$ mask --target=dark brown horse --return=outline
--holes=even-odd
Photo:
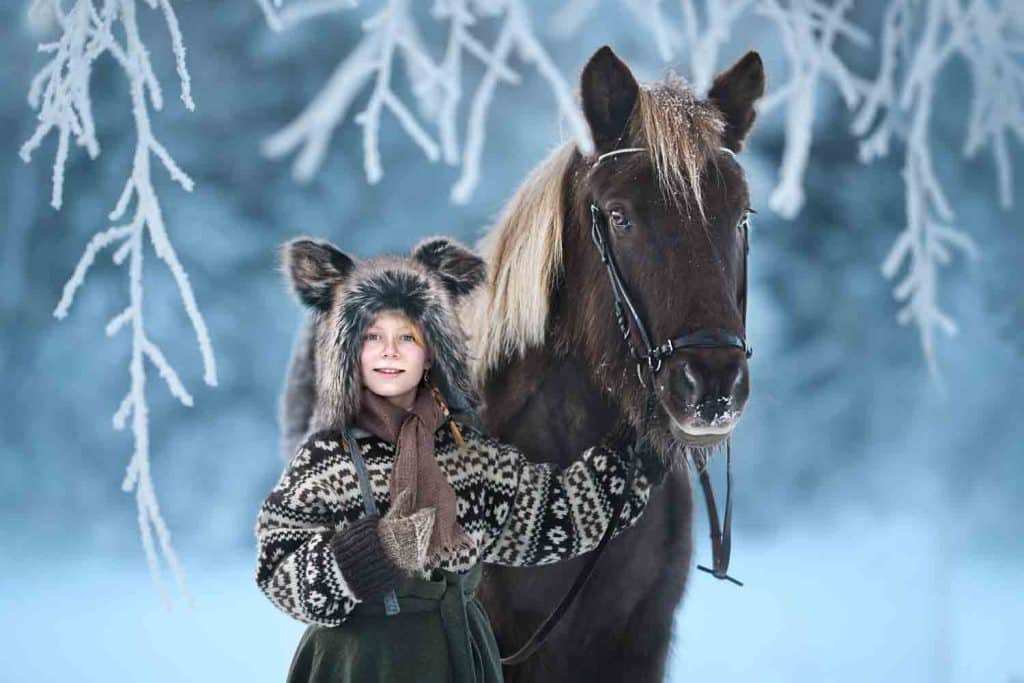
[[[654,343],[701,329],[723,329],[743,339],[746,280],[744,252],[748,193],[743,171],[734,156],[754,122],[754,103],[764,90],[763,65],[752,51],[716,78],[706,100],[698,99],[678,77],[641,86],[613,51],[604,46],[588,62],[581,75],[582,104],[598,153],[584,157],[572,143],[562,146],[537,168],[509,203],[500,222],[477,246],[488,260],[489,284],[462,310],[486,406],[482,416],[488,432],[523,449],[534,460],[566,464],[617,424],[624,430],[640,422],[644,393],[615,320],[611,289],[591,236],[591,203],[600,210],[624,282]],[[588,584],[545,645],[528,661],[505,670],[508,682],[658,681],[663,679],[675,612],[681,601],[690,568],[692,547],[692,491],[684,455],[686,448],[712,449],[727,439],[743,411],[750,387],[745,353],[739,348],[680,349],[666,359],[655,383],[656,409],[646,431],[647,440],[674,466],[636,527],[610,542]],[[519,647],[564,594],[586,558],[535,568],[487,567],[481,594],[505,656]],[[598,155],[629,147],[644,151],[611,155],[596,163]]]

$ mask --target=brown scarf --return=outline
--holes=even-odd
[[[408,411],[363,387],[361,408],[355,424],[398,447],[389,484],[390,501],[395,501],[399,492],[408,489],[411,493],[409,508],[403,513],[407,515],[425,507],[435,507],[435,522],[428,549],[428,562],[436,562],[462,545],[474,545],[474,541],[457,521],[455,492],[434,457],[434,433],[444,422],[443,411],[428,389],[420,384],[412,409]]]

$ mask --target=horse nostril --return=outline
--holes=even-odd
[[[727,384],[728,391],[725,395],[728,397],[738,397],[742,392],[742,386],[745,376],[745,372],[742,364],[737,364],[734,376],[732,382]]]
[[[691,408],[695,406],[704,390],[703,383],[699,373],[692,362],[688,360],[682,363],[679,371],[675,373],[675,389],[679,400],[686,406]]]
[[[748,374],[744,362],[736,354],[702,350],[688,353],[673,365],[671,384],[675,405],[680,414],[704,423],[713,424],[731,420],[742,411],[748,389]]]

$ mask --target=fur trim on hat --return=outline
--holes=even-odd
[[[464,336],[455,312],[455,302],[485,282],[486,262],[456,241],[439,236],[422,240],[408,257],[388,254],[358,262],[328,242],[301,236],[286,243],[281,250],[281,266],[299,300],[314,310],[314,357],[316,394],[310,430],[341,429],[350,424],[360,410],[362,384],[358,367],[363,335],[377,312],[395,308],[420,324],[432,359],[431,377],[453,411],[475,411],[481,402],[469,372]]]

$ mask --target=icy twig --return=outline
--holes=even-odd
[[[862,138],[860,157],[866,162],[887,154],[892,138],[900,138],[906,146],[902,176],[905,184],[906,222],[881,267],[885,278],[895,281],[893,296],[903,304],[896,317],[901,324],[915,323],[929,370],[936,381],[941,381],[935,349],[935,331],[951,336],[957,333],[956,323],[938,304],[939,267],[950,263],[955,250],[975,260],[979,250],[968,234],[954,225],[955,214],[932,164],[929,126],[936,87],[943,69],[956,57],[966,62],[973,81],[964,152],[969,157],[991,144],[996,165],[999,195],[1004,208],[1013,203],[1008,181],[1012,172],[1006,147],[1008,133],[1024,141],[1024,66],[1014,46],[1024,32],[1021,15],[1008,0],[962,3],[957,0],[941,0],[921,5],[907,0],[893,0],[884,17],[881,39],[881,62],[875,79],[865,90],[865,97],[851,127]]]
[[[379,141],[383,113],[390,113],[405,132],[431,162],[443,157],[451,165],[461,164],[461,172],[452,191],[452,201],[466,202],[478,182],[487,111],[499,80],[516,85],[521,79],[508,63],[513,50],[536,67],[554,93],[559,112],[569,123],[574,139],[588,153],[593,143],[568,85],[537,38],[522,0],[493,0],[489,2],[458,0],[436,0],[431,11],[432,19],[448,23],[448,38],[441,60],[434,60],[423,41],[407,0],[385,0],[381,9],[363,24],[364,35],[355,48],[342,61],[326,85],[299,116],[263,143],[264,154],[275,159],[296,152],[292,175],[299,181],[310,181],[321,168],[331,136],[346,117],[352,102],[366,86],[371,89],[366,107],[353,118],[363,128],[363,149],[366,180],[374,184],[384,176]],[[484,64],[485,75],[473,95],[463,145],[459,144],[458,108],[462,97],[463,65],[467,55]],[[502,21],[497,40],[487,47],[472,32],[482,18]],[[413,107],[395,88],[396,64],[402,64],[411,85]],[[280,28],[280,16],[267,0],[258,0],[273,27]]]
[[[849,106],[857,105],[862,95],[863,84],[847,70],[835,53],[837,38],[841,35],[852,35],[862,42],[866,37],[845,22],[844,15],[852,8],[853,0],[838,0],[832,7],[825,8],[809,0],[794,0],[785,6],[778,0],[757,0],[756,11],[772,20],[778,28],[789,66],[788,83],[782,88],[786,93],[786,134],[779,181],[769,200],[770,207],[784,217],[793,218],[804,204],[803,180],[810,156],[816,98],[819,82],[823,76],[831,79],[839,88]],[[773,105],[783,103],[781,99],[771,98],[758,109],[763,112]]]
[[[105,333],[111,336],[127,326],[132,330],[132,350],[129,368],[130,388],[113,417],[113,426],[120,431],[132,417],[133,451],[122,485],[123,491],[135,493],[141,538],[155,586],[169,609],[171,603],[160,578],[160,557],[168,564],[186,601],[192,601],[166,525],[160,512],[150,473],[148,409],[145,392],[145,359],[150,361],[166,383],[172,395],[188,407],[194,400],[157,345],[148,338],[144,329],[142,271],[144,238],[147,233],[156,253],[170,269],[195,332],[204,368],[204,382],[216,386],[216,369],[210,339],[185,272],[170,243],[152,182],[151,162],[154,157],[186,192],[193,188],[193,183],[152,133],[148,107],[162,108],[162,95],[146,48],[139,37],[135,0],[103,0],[98,9],[93,0],[77,0],[66,13],[60,0],[41,0],[48,3],[62,33],[58,41],[40,47],[53,57],[32,80],[28,102],[39,111],[39,126],[20,151],[26,163],[50,130],[57,130],[58,142],[55,160],[52,204],[59,209],[63,193],[63,177],[70,135],[94,157],[98,155],[89,93],[91,65],[101,54],[110,54],[121,68],[129,86],[136,141],[131,173],[108,219],[119,222],[135,200],[130,222],[111,226],[91,237],[64,289],[53,315],[65,318],[99,251],[120,241],[112,259],[119,266],[128,258],[129,305],[106,324]],[[184,104],[190,111],[194,108],[183,40],[170,0],[145,0],[151,8],[160,10],[168,29]],[[115,38],[115,24],[120,24],[124,38],[123,44]]]

